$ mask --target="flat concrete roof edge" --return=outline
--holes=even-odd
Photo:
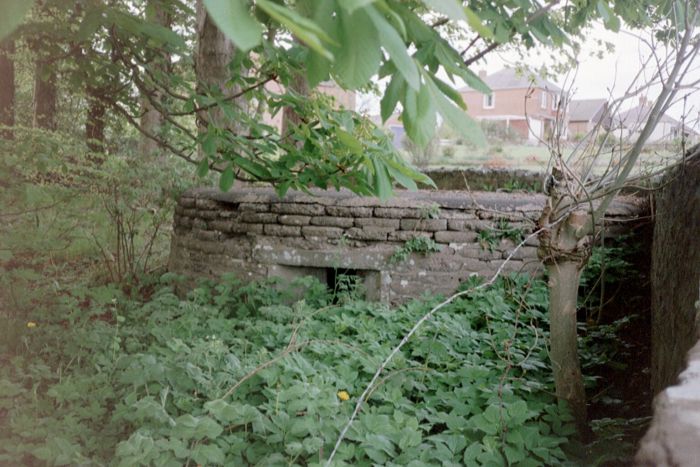
[[[506,211],[539,211],[544,205],[546,196],[538,193],[514,193],[473,191],[397,190],[392,198],[383,201],[375,197],[361,196],[345,189],[339,191],[315,189],[310,190],[310,194],[298,191],[289,191],[284,198],[279,198],[274,189],[267,187],[246,187],[224,192],[211,188],[195,188],[186,191],[182,197],[208,199],[228,204],[251,203],[284,203],[313,204],[348,207],[370,207],[413,208],[428,207],[435,205],[447,209],[485,208]],[[643,198],[632,196],[618,196],[607,213],[613,215],[627,215],[647,209],[648,201]]]

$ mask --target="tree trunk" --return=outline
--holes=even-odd
[[[142,100],[142,115],[140,121],[141,127],[150,134],[158,135],[163,124],[164,119],[160,112],[151,105],[147,98],[143,97]],[[159,158],[162,154],[158,142],[146,136],[142,136],[139,145],[139,153],[147,157]],[[154,96],[153,99],[158,99],[158,96]]]
[[[104,152],[105,115],[106,111],[104,104],[99,97],[99,90],[89,87],[87,91],[88,101],[88,112],[85,127],[85,134],[87,146],[91,152]]]
[[[288,136],[290,128],[300,124],[301,120],[300,116],[290,107],[285,107],[283,110],[283,116],[281,130],[281,135]],[[290,90],[303,96],[308,96],[310,92],[308,82],[304,74],[300,73],[295,73],[290,84]]]
[[[15,45],[14,40],[6,39],[0,43],[0,126],[14,127],[15,121],[15,76],[14,61]],[[0,130],[0,138],[9,139],[13,139],[13,131],[9,129]]]
[[[239,87],[227,85],[231,77],[228,66],[234,57],[236,51],[233,45],[217,27],[204,7],[202,0],[197,0],[197,30],[198,42],[195,57],[195,69],[197,81],[197,94],[205,95],[217,90],[221,93],[222,97],[231,96],[239,92]],[[209,122],[216,127],[228,130],[238,134],[242,132],[242,126],[236,122],[226,118],[221,109],[213,108],[204,115],[198,115],[198,129],[200,133],[207,132]],[[246,111],[248,106],[245,99],[236,99],[234,103],[240,110]]]
[[[196,6],[197,18],[197,35],[198,41],[195,56],[195,72],[197,80],[197,95],[217,95],[223,100],[240,92],[240,87],[230,84],[231,75],[229,65],[235,56],[236,50],[233,44],[217,27],[204,7],[202,0],[197,0]],[[217,106],[197,114],[197,128],[200,135],[208,133],[210,126],[237,135],[243,134],[246,126],[233,119],[226,117],[222,109]],[[227,105],[235,106],[239,112],[249,112],[249,102],[243,97],[232,99],[227,99]],[[205,156],[201,144],[198,149],[200,160]],[[244,178],[239,170],[236,170],[236,179]],[[239,69],[240,75],[245,75],[247,70]],[[245,186],[246,182],[242,180],[238,186]],[[224,165],[219,165],[218,169],[223,169]]]
[[[583,434],[587,434],[587,412],[585,391],[578,353],[577,342],[577,301],[581,267],[576,261],[563,261],[558,263],[547,264],[549,279],[548,285],[550,298],[549,308],[550,322],[550,357],[552,365],[557,398],[568,402],[576,421],[579,432]]]
[[[53,63],[47,58],[39,57],[35,62],[34,91],[34,101],[33,124],[34,128],[40,128],[53,131],[56,130],[56,102],[57,98],[56,71]]]
[[[143,129],[150,134],[158,135],[165,120],[161,112],[153,105],[151,101],[155,102],[162,108],[163,93],[157,86],[153,86],[153,90],[149,96],[145,95],[141,96],[142,115],[140,123]],[[166,5],[160,0],[149,0],[146,10],[146,17],[147,21],[169,28],[171,24],[172,20]],[[151,59],[150,67],[152,66],[151,73],[156,76],[163,75],[170,71],[170,58],[169,54],[163,51],[157,51]],[[157,141],[142,135],[140,142],[140,153],[148,157],[158,158],[162,158],[164,154]],[[151,80],[149,78],[143,77],[147,82]],[[142,90],[143,93],[148,91]]]
[[[549,190],[549,198],[538,223],[540,229],[538,255],[545,265],[549,276],[550,357],[552,365],[557,398],[567,402],[571,410],[581,437],[587,439],[590,433],[587,423],[587,412],[585,391],[578,353],[577,324],[577,303],[580,273],[590,257],[591,247],[592,218],[589,212],[576,207],[577,202],[571,198],[567,176],[554,168],[553,173],[557,181]]]

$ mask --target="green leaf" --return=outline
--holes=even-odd
[[[467,115],[468,114],[452,104],[440,91],[432,78],[426,72],[426,84],[430,91],[439,112],[452,127],[466,137],[469,141],[478,146],[485,146],[486,142],[483,132],[477,122]]]
[[[673,13],[671,16],[673,24],[682,30],[685,30],[685,24],[688,19],[686,15],[688,12],[684,3],[679,1],[674,1],[672,5]]]
[[[410,190],[416,190],[417,186],[414,180],[400,171],[388,164],[386,166],[387,170],[392,179],[396,180],[401,185]]]
[[[340,6],[349,13],[353,13],[357,8],[363,8],[369,5],[376,0],[340,0]]]
[[[616,15],[612,15],[607,23],[605,23],[605,27],[609,29],[613,32],[620,32],[620,17],[619,19]]]
[[[549,35],[551,40],[556,46],[560,46],[565,43],[569,43],[568,39],[561,29],[554,25],[551,21],[548,20],[543,22],[543,24]],[[619,24],[618,27],[619,30]]]
[[[168,44],[183,49],[188,47],[182,37],[170,29],[154,23],[146,22],[142,24],[140,29],[142,34],[151,38],[160,44]]]
[[[312,50],[310,50],[308,59],[307,60],[307,79],[311,88],[315,87],[320,83],[328,79],[331,66],[331,63],[328,59]]]
[[[257,0],[256,5],[262,9],[273,19],[286,27],[300,40],[307,46],[322,56],[329,60],[333,60],[333,54],[322,43],[334,44],[332,38],[318,25],[313,21],[302,16],[293,10],[268,0]]]
[[[192,454],[193,460],[199,465],[224,464],[225,460],[225,455],[222,449],[215,445],[207,445],[199,444],[194,450]]]
[[[264,180],[270,178],[271,174],[267,168],[261,164],[242,157],[236,157],[234,160],[234,164],[238,166],[248,173],[260,180]]]
[[[413,60],[408,53],[405,43],[398,33],[374,7],[370,7],[365,10],[376,28],[382,39],[382,44],[389,54],[397,69],[403,76],[408,84],[414,89],[418,90],[420,83],[420,77],[418,69]]]
[[[499,424],[502,417],[502,408],[496,405],[489,405],[483,413],[484,418],[495,425]]]
[[[34,2],[31,0],[3,0],[2,5],[2,14],[0,14],[0,40],[2,40],[16,29],[22,22],[25,16],[32,6]]]
[[[538,41],[546,45],[552,44],[549,37],[549,33],[544,26],[544,20],[542,18],[530,24],[530,33],[536,37]]]
[[[614,32],[618,32],[620,28],[620,20],[605,0],[599,0],[597,4],[597,9],[600,15],[604,22],[606,28]]]
[[[401,37],[405,39],[407,38],[407,31],[406,26],[400,14],[395,10],[389,7],[385,1],[380,1],[376,3],[378,9],[388,17],[390,21],[400,34]]]
[[[598,0],[597,5],[597,10],[600,16],[606,24],[610,19],[610,18],[613,14],[613,13],[605,0]]]
[[[406,83],[402,76],[398,74],[394,74],[390,82],[385,91],[380,103],[380,107],[381,117],[384,122],[391,116],[402,95],[405,91]]]
[[[339,128],[335,131],[340,142],[344,144],[350,151],[356,154],[361,155],[363,152],[363,148],[362,144],[356,137],[349,133]]]
[[[2,379],[4,380],[0,380],[0,397],[11,398],[24,393],[25,389],[20,385],[7,380]]]
[[[88,11],[81,22],[77,35],[77,39],[80,41],[88,40],[98,29],[102,23],[103,17],[103,12],[102,8],[96,7]]]
[[[525,451],[522,449],[517,449],[508,445],[504,445],[503,448],[505,455],[509,465],[514,465],[521,461],[525,459],[526,455]]]
[[[392,184],[387,172],[387,169],[383,162],[377,158],[372,158],[372,162],[374,169],[375,176],[374,185],[375,193],[381,200],[385,200],[389,198],[393,195],[393,189]]]
[[[367,83],[372,76],[377,72],[381,59],[381,53],[380,44],[377,33],[366,13],[362,10],[358,10],[350,15],[341,10],[338,12],[340,17],[340,33],[339,40],[344,46],[336,50],[336,59],[333,69],[339,81],[349,88],[356,89]]]
[[[478,34],[484,39],[493,40],[494,38],[494,34],[493,30],[489,28],[483,23],[481,18],[471,9],[467,7],[465,7],[466,20],[469,26]]]
[[[209,161],[208,157],[205,156],[200,162],[197,167],[196,174],[201,178],[205,177],[208,174],[209,170]]]
[[[212,19],[217,26],[237,47],[243,51],[247,51],[260,44],[262,37],[262,27],[250,14],[248,10],[248,2],[245,0],[204,0],[204,5]]]
[[[472,443],[464,452],[463,460],[466,465],[473,465],[476,463],[477,457],[481,455],[484,451],[483,450],[483,446],[479,443]]]
[[[109,24],[114,23],[126,32],[135,35],[145,36],[153,41],[158,45],[169,44],[181,48],[185,48],[186,44],[182,38],[176,33],[170,29],[153,22],[145,21],[140,17],[113,9],[106,10],[106,15],[105,22]]]
[[[407,90],[404,103],[404,110],[402,117],[407,134],[415,143],[421,147],[425,147],[428,143],[435,133],[437,124],[434,102],[429,89],[426,85],[422,85],[418,94],[409,89]],[[443,97],[446,103],[448,101]]]
[[[307,57],[307,77],[310,87],[314,88],[320,83],[328,79],[331,67],[331,60],[309,48],[309,53]],[[327,0],[317,5],[314,16],[314,20],[323,31],[336,42],[335,37],[337,33],[337,20],[334,13],[337,6],[335,0]]]
[[[438,40],[435,44],[434,52],[435,56],[448,73],[455,74],[463,79],[470,87],[483,93],[491,93],[491,89],[473,72],[464,66],[462,59],[459,55],[449,44],[442,40]]]
[[[468,21],[460,1],[456,0],[423,0],[423,3],[430,8],[445,15],[454,20],[460,21]]]
[[[530,414],[527,405],[526,401],[522,400],[513,403],[508,406],[507,411],[510,416],[514,419],[514,422],[519,424],[523,422],[530,417]]]
[[[467,107],[463,99],[461,94],[456,90],[441,80],[435,77],[434,82],[441,92],[449,98],[453,102],[459,107],[463,110],[467,110]]]
[[[479,414],[472,417],[468,420],[474,427],[483,432],[487,434],[494,435],[498,432],[498,424],[487,420],[484,414]]]
[[[234,172],[232,164],[228,164],[227,166],[221,174],[219,180],[219,187],[221,191],[226,192],[230,190],[234,183]]]
[[[185,414],[175,419],[175,425],[172,431],[174,435],[184,439],[200,439],[205,437],[210,439],[214,439],[220,435],[223,431],[223,427],[211,418],[206,416],[202,417],[196,417],[189,414]]]
[[[280,199],[284,198],[292,183],[291,181],[285,181],[275,186],[275,190],[277,194]]]
[[[491,94],[492,90],[488,86],[480,77],[469,69],[465,69],[463,73],[460,73],[460,77],[462,77],[467,84],[469,86],[473,89],[478,91],[484,94]]]
[[[398,172],[414,181],[437,188],[432,179],[426,175],[417,170],[401,158],[387,158],[385,161],[387,168],[390,174]],[[395,177],[397,181],[408,188],[408,186],[402,183],[399,177]]]

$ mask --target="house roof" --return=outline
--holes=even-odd
[[[569,119],[571,121],[584,121],[586,122],[591,121],[595,122],[599,120],[602,115],[605,111],[605,107],[607,102],[605,99],[580,99],[578,100],[571,100],[568,107]]]
[[[511,68],[505,68],[497,72],[481,78],[492,90],[528,88],[533,87],[540,88],[559,93],[561,89],[553,83],[534,74],[522,73]],[[474,90],[469,86],[460,89],[460,91]]]
[[[653,107],[652,103],[648,102],[643,102],[639,105],[621,113],[614,120],[621,126],[630,129],[641,129],[641,126],[645,123],[649,116]],[[659,123],[668,123],[674,125],[680,125],[680,122],[665,114],[660,117]]]

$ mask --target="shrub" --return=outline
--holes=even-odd
[[[501,121],[485,120],[481,120],[480,124],[483,131],[489,141],[495,143],[521,143],[523,139],[518,132],[511,127],[507,126],[505,122]]]
[[[405,139],[403,145],[408,152],[411,158],[411,162],[417,167],[422,168],[427,166],[437,157],[439,149],[439,143],[438,139],[434,137],[427,144],[424,148],[421,147],[408,139]]]

